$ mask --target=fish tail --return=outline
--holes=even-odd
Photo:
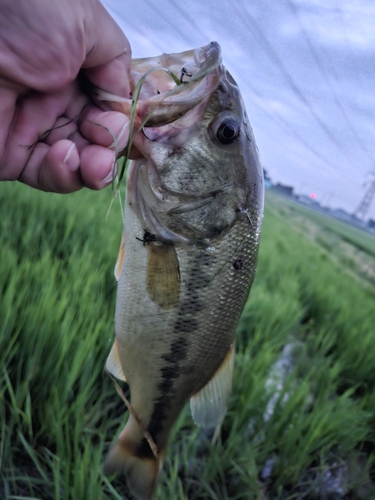
[[[115,473],[120,473],[124,475],[129,489],[133,496],[138,500],[150,500],[152,496],[158,476],[164,462],[165,450],[159,451],[155,457],[139,425],[131,414],[124,429],[110,451],[105,461],[103,468],[104,473],[108,474]]]

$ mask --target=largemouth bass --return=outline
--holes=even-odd
[[[231,390],[234,356],[235,330],[255,275],[263,206],[263,177],[254,138],[237,84],[222,64],[220,46],[214,42],[207,46],[193,51],[147,59],[134,60],[132,68],[133,86],[149,69],[165,67],[176,75],[182,83],[178,86],[167,73],[160,71],[149,73],[141,90],[136,111],[136,125],[148,119],[142,131],[134,137],[134,145],[142,155],[141,159],[131,162],[128,172],[123,241],[116,267],[116,275],[119,280],[115,318],[116,338],[106,365],[107,371],[130,384],[131,410],[127,423],[107,457],[104,470],[122,472],[133,495],[138,499],[150,499],[164,459],[170,430],[188,399],[194,421],[204,427],[215,427],[224,416]],[[99,91],[97,97],[108,107],[130,113],[131,102]]]

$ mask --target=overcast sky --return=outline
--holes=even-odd
[[[105,6],[120,25],[130,41],[134,57],[145,57],[167,52],[178,52],[204,45],[215,39],[222,47],[224,63],[239,84],[258,145],[262,164],[274,181],[294,186],[296,193],[306,194],[315,193],[322,204],[354,211],[363,197],[372,179],[368,172],[375,170],[375,0],[124,0],[102,0]],[[375,198],[367,215],[375,219]]]

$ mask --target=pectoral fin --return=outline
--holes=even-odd
[[[119,281],[123,265],[125,252],[125,237],[124,232],[122,235],[120,247],[118,256],[117,261],[115,267],[114,274],[117,281]]]
[[[210,381],[197,393],[190,399],[190,406],[193,419],[196,424],[205,428],[212,428],[219,424],[226,411],[231,391],[234,362],[234,356],[235,350],[233,344],[229,350],[223,362]]]
[[[174,307],[178,301],[180,288],[180,278],[179,263],[174,245],[156,242],[147,244],[148,256],[147,281],[147,290],[151,299],[163,309],[168,309]]]
[[[108,356],[106,363],[106,370],[119,380],[126,381],[126,379],[122,367],[121,363],[120,358],[119,348],[117,339],[115,339],[114,343]]]

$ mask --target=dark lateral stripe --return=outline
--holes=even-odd
[[[148,430],[155,441],[157,442],[158,436],[163,430],[164,423],[167,419],[171,408],[177,395],[177,390],[175,386],[175,381],[179,378],[182,367],[182,363],[187,357],[189,345],[189,334],[197,330],[199,325],[194,315],[204,307],[199,298],[199,290],[209,283],[210,277],[206,274],[216,257],[212,254],[208,254],[203,250],[199,250],[191,266],[186,285],[186,290],[188,299],[182,300],[176,312],[177,318],[174,325],[172,334],[175,339],[171,344],[169,352],[161,357],[167,363],[160,370],[161,380],[158,386],[161,396],[156,400],[153,412],[149,423]]]
[[[155,441],[163,428],[164,421],[167,419],[169,410],[173,403],[176,394],[176,390],[174,387],[174,382],[180,375],[181,367],[179,363],[187,357],[188,341],[186,337],[178,337],[171,345],[169,353],[162,357],[167,363],[161,370],[161,381],[158,386],[161,393],[161,395],[155,403],[153,412],[148,429],[148,430]]]

